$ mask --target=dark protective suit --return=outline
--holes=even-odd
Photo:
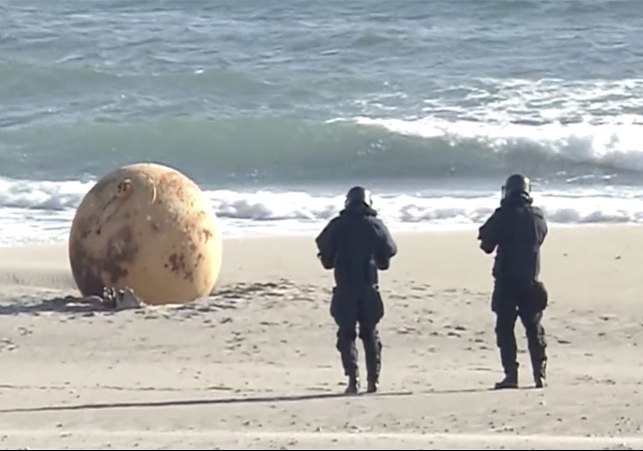
[[[500,350],[502,365],[508,377],[513,380],[517,380],[517,348],[514,330],[516,320],[519,316],[526,332],[534,377],[536,381],[544,376],[547,361],[545,331],[541,323],[543,312],[547,306],[548,296],[544,284],[539,280],[540,264],[540,248],[546,238],[548,227],[542,211],[538,208],[531,205],[531,198],[524,193],[503,199],[501,205],[479,230],[480,248],[489,255],[498,247],[493,270],[495,283],[492,299],[492,309],[497,315],[496,329],[497,343]]]
[[[357,349],[355,343],[357,336],[355,325],[359,324],[360,334],[364,347],[368,377],[370,382],[378,382],[381,365],[381,346],[377,326],[384,315],[384,306],[378,287],[378,270],[388,269],[391,258],[397,254],[397,247],[384,223],[376,217],[376,213],[373,209],[362,204],[349,206],[328,224],[316,239],[320,259],[325,269],[334,269],[335,284],[331,301],[330,312],[338,327],[337,338],[337,348],[341,355],[344,371],[347,376],[354,378],[358,375]]]

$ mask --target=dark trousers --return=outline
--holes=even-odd
[[[526,333],[534,376],[544,376],[545,367],[547,362],[545,329],[541,323],[544,311],[547,305],[547,293],[544,286],[541,282],[523,282],[508,280],[498,280],[495,285],[492,300],[492,308],[496,315],[496,325],[495,330],[503,368],[506,374],[515,374],[518,368],[517,355],[517,347],[514,329],[516,321],[519,317]]]
[[[364,287],[334,287],[330,310],[332,316],[338,327],[336,348],[340,353],[345,375],[352,377],[357,377],[359,373],[358,366],[358,353],[356,345],[357,328],[359,324],[359,336],[363,343],[368,379],[378,381],[381,368],[381,360],[382,346],[377,327],[384,314],[383,304],[380,293],[376,286],[368,286]]]

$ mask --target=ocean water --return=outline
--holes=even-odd
[[[502,183],[511,172],[522,172],[532,177],[535,198],[553,224],[643,223],[643,34],[643,18],[639,1],[366,0],[311,2],[301,0],[257,1],[0,0],[0,242],[64,241],[77,205],[96,179],[119,166],[138,161],[155,161],[174,166],[201,184],[228,235],[315,232],[342,207],[343,195],[354,184],[364,184],[374,192],[376,208],[393,230],[477,226],[497,207]]]

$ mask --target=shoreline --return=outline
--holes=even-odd
[[[425,234],[476,233],[481,224],[469,224],[442,226],[433,225],[415,228],[394,228],[386,221],[387,227],[394,236]],[[292,239],[314,238],[328,222],[322,222],[317,228],[304,231],[285,233],[278,233],[274,232],[238,234],[222,232],[224,241],[285,239],[294,238]],[[643,227],[643,223],[625,222],[583,223],[553,223],[548,223],[549,230],[589,229],[620,228],[625,229]],[[44,242],[34,241],[24,241],[12,243],[0,243],[0,250],[4,250],[16,248],[39,247],[66,247],[68,242],[67,238],[61,240]]]

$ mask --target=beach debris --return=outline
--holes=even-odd
[[[140,309],[147,306],[130,288],[118,289],[111,287],[104,287],[102,296],[93,295],[80,297],[71,296],[71,295],[59,300],[64,302],[67,307],[74,304],[89,305],[98,310],[113,310]]]
[[[117,310],[132,309],[138,309],[144,307],[145,303],[137,297],[133,290],[127,287],[124,289],[118,289],[111,287],[106,287],[103,291],[103,296],[101,300],[102,304],[109,308]]]

